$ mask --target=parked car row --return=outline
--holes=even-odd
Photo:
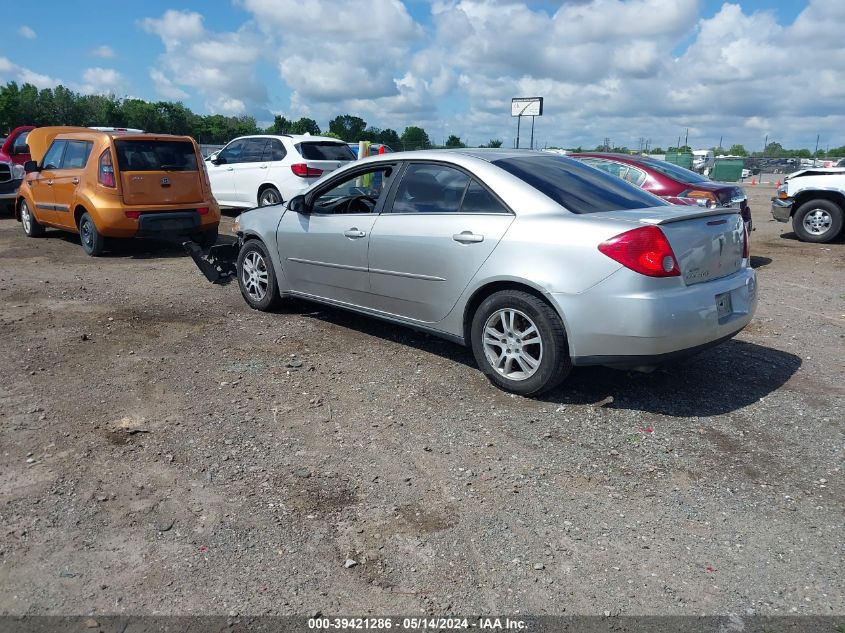
[[[541,394],[562,382],[574,365],[600,365],[644,369],[698,352],[735,335],[750,321],[757,305],[756,276],[749,264],[747,231],[737,208],[676,207],[631,183],[574,159],[540,152],[464,149],[386,154],[342,167],[283,204],[242,212],[236,223],[239,245],[214,247],[206,258],[197,247],[191,250],[202,271],[213,281],[222,281],[213,271],[233,268],[244,300],[254,309],[271,310],[285,297],[302,297],[412,327],[470,346],[481,370],[501,389],[524,395]]]
[[[387,153],[359,161],[346,143],[322,136],[256,135],[232,140],[210,161],[204,161],[193,138],[127,130],[53,127],[31,130],[27,139],[33,160],[27,161],[15,211],[27,235],[39,238],[47,226],[78,233],[85,252],[101,255],[109,237],[185,236],[187,246],[204,272],[233,269],[245,301],[255,309],[270,310],[284,297],[299,297],[338,306],[420,329],[470,346],[480,367],[499,388],[524,395],[539,394],[562,382],[573,366],[598,364],[642,369],[696,352],[735,335],[751,320],[757,301],[755,274],[749,264],[747,228],[738,209],[727,205],[720,187],[706,181],[685,189],[658,167],[586,155],[578,159],[516,150],[461,150]],[[236,219],[237,245],[216,245],[220,206],[251,209]],[[693,202],[687,207],[672,206],[643,187]]]

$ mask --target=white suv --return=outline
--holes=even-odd
[[[221,207],[238,208],[249,208],[281,203],[303,191],[322,175],[355,160],[356,156],[345,142],[333,138],[307,135],[255,135],[236,138],[218,152],[214,158],[206,161],[213,195]]]

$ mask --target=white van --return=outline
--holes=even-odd
[[[693,162],[692,166],[693,170],[699,173],[704,173],[714,166],[715,160],[714,152],[711,150],[693,150]]]

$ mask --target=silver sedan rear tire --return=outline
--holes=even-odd
[[[522,395],[536,395],[554,388],[564,380],[571,370],[571,364],[565,331],[561,319],[551,306],[541,299],[527,292],[516,290],[504,290],[488,296],[479,306],[473,318],[470,334],[472,347],[476,362],[492,383],[504,390]]]

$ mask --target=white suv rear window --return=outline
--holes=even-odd
[[[317,141],[313,142],[301,142],[295,146],[300,155],[307,160],[318,160],[349,161],[356,160],[356,156],[348,146],[344,143],[336,142]]]

